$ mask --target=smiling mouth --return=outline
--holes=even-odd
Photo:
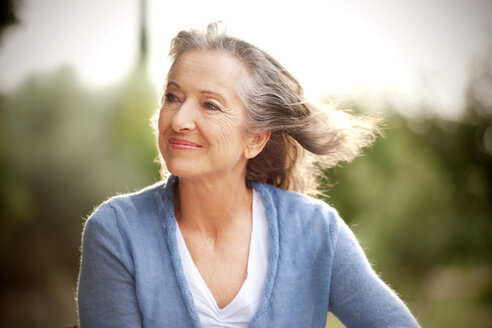
[[[203,147],[200,145],[187,140],[174,138],[170,138],[169,141],[169,143],[173,149],[198,149]]]

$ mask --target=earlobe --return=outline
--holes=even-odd
[[[244,154],[247,159],[251,159],[257,156],[263,149],[268,141],[270,137],[271,133],[270,131],[262,133],[258,134],[257,134],[251,137],[251,139],[246,148],[244,152]]]

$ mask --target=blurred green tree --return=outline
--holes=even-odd
[[[6,29],[11,26],[19,22],[16,12],[19,1],[17,0],[2,0],[0,3],[0,42],[2,41],[2,37]]]
[[[328,191],[327,202],[334,205],[352,226],[377,270],[412,305],[423,326],[440,327],[486,327],[490,321],[490,307],[492,303],[492,97],[490,93],[492,82],[492,56],[488,55],[476,62],[466,94],[466,106],[462,119],[453,123],[434,117],[407,119],[389,111],[387,137],[379,141],[363,158],[326,172],[327,179],[335,184]],[[445,306],[464,310],[456,311],[441,311]]]
[[[67,324],[56,321],[58,308],[66,309],[66,313],[74,317],[74,306],[72,295],[78,268],[80,236],[83,218],[89,214],[94,206],[117,191],[125,192],[143,187],[158,180],[158,166],[152,162],[156,156],[153,134],[149,126],[149,119],[156,107],[156,93],[149,84],[132,74],[127,82],[113,89],[102,92],[89,92],[79,85],[72,71],[66,67],[51,75],[33,77],[11,95],[2,97],[0,104],[0,124],[2,136],[0,140],[0,262],[0,283],[2,288],[0,317],[6,318],[9,327],[24,326],[28,324],[48,326]],[[52,300],[40,305],[35,303],[42,293]],[[39,315],[26,315],[32,307],[43,308]],[[60,288],[52,287],[63,283],[65,292],[61,297]],[[12,302],[13,296],[18,302]]]

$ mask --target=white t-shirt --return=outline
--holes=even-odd
[[[194,263],[189,253],[184,239],[178,225],[176,230],[178,249],[186,278],[193,297],[194,304],[200,318],[201,323],[203,328],[230,327],[247,327],[250,321],[256,313],[259,303],[262,297],[268,269],[268,256],[269,250],[268,227],[265,211],[260,195],[253,190],[252,223],[252,230],[247,272],[247,277],[238,293],[232,301],[222,309],[219,308],[213,296]]]

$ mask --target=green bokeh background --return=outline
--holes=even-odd
[[[79,83],[76,74],[67,66],[48,74],[32,76],[12,93],[0,95],[0,327],[64,327],[76,322],[75,290],[79,263],[80,236],[84,220],[98,204],[112,195],[136,190],[159,180],[156,148],[149,120],[157,105],[158,93],[149,82],[142,62],[138,61],[133,72],[117,85],[103,89],[88,89]],[[492,102],[489,94],[492,89],[492,52],[477,59],[471,70],[463,116],[457,121],[446,121],[422,111],[421,116],[409,118],[398,114],[398,107],[377,108],[386,120],[385,136],[352,163],[345,163],[324,173],[331,186],[326,188],[326,202],[336,207],[355,232],[377,272],[406,302],[424,327],[492,327]],[[4,7],[0,31],[17,21],[12,7]],[[361,100],[344,100],[342,105],[361,113],[372,112]],[[328,327],[342,326],[330,314]],[[327,95],[336,102],[336,95]]]

